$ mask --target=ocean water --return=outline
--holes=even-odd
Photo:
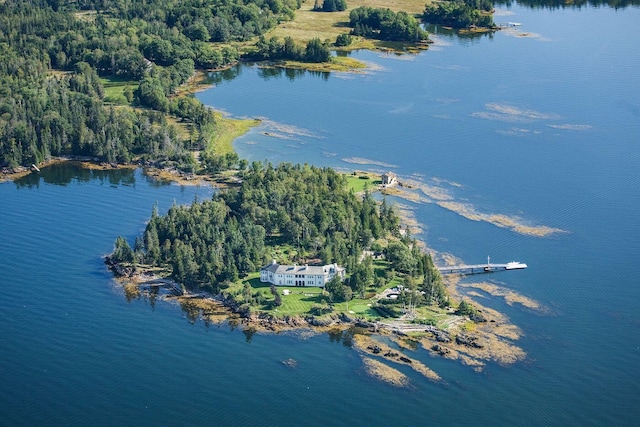
[[[198,95],[201,100],[236,117],[263,117],[263,124],[235,142],[238,153],[249,160],[304,162],[346,169],[388,170],[435,188],[473,214],[504,215],[523,224],[563,230],[546,237],[528,235],[484,221],[474,221],[435,203],[413,203],[399,199],[425,227],[418,236],[434,249],[471,263],[519,260],[530,265],[527,270],[484,276],[483,279],[539,301],[546,310],[536,312],[487,295],[477,301],[504,312],[524,333],[518,343],[528,354],[526,361],[509,366],[489,363],[483,372],[415,350],[410,353],[444,377],[436,384],[400,367],[411,379],[411,387],[400,390],[369,379],[349,341],[301,334],[246,334],[230,327],[191,323],[177,305],[141,300],[128,302],[101,261],[119,234],[132,239],[141,232],[155,202],[162,213],[172,205],[212,195],[212,188],[162,184],[146,178],[141,171],[91,172],[68,166],[51,167],[17,182],[0,184],[0,246],[2,303],[0,307],[0,425],[390,425],[637,425],[640,351],[639,278],[640,138],[640,38],[635,31],[640,15],[638,7],[534,10],[515,7],[499,11],[506,21],[523,22],[517,31],[464,40],[441,33],[430,50],[414,56],[357,52],[352,55],[372,65],[364,74],[277,72],[246,65],[216,76],[217,86]],[[299,362],[294,369],[281,363],[290,357]]]

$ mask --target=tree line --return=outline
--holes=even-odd
[[[192,171],[195,165],[189,150],[204,148],[215,132],[215,116],[197,100],[173,97],[176,88],[192,76],[195,68],[221,67],[238,61],[239,53],[233,46],[213,47],[210,41],[244,40],[262,33],[283,20],[290,19],[299,4],[297,0],[150,0],[142,2],[131,0],[86,0],[67,2],[55,0],[15,0],[0,3],[0,167],[27,166],[60,155],[90,156],[106,162],[126,163],[135,158]],[[107,105],[101,77],[130,80],[134,88],[124,89],[123,96],[128,103],[156,111],[112,107]],[[187,137],[181,135],[167,120],[167,112],[191,124],[193,132]],[[227,165],[235,159],[223,159]]]
[[[350,20],[349,25],[352,29],[352,35],[361,36],[383,40],[396,41],[417,42],[428,39],[428,33],[422,29],[415,17],[403,11],[395,12],[387,8],[374,8],[366,6],[362,6],[352,10],[349,16]]]
[[[305,62],[318,63],[329,61],[331,56],[330,49],[330,45],[322,42],[319,38],[314,38],[308,41],[305,47],[303,47],[297,43],[290,37],[285,37],[282,43],[278,37],[272,37],[268,40],[263,36],[261,36],[255,46],[256,50],[252,55],[255,60],[274,60],[272,61],[284,60],[301,61]]]
[[[71,155],[95,157],[107,162],[129,163],[134,157],[187,167],[193,161],[187,150],[187,143],[179,138],[175,128],[168,124],[165,116],[157,112],[146,110],[119,109],[107,106],[103,102],[104,90],[94,69],[83,63],[79,63],[73,73],[61,76],[49,76],[46,69],[41,62],[19,56],[15,51],[7,50],[0,54],[0,86],[2,93],[0,100],[0,166],[13,168],[22,165],[37,164],[54,156]],[[214,119],[212,114],[199,108],[190,108],[177,100],[173,106],[176,113],[191,117],[203,127]]]
[[[411,304],[449,304],[441,277],[430,256],[422,252],[408,233],[400,233],[399,218],[385,200],[378,204],[369,193],[359,196],[348,190],[345,177],[332,169],[283,163],[275,167],[269,163],[254,162],[239,173],[243,183],[239,188],[223,191],[204,201],[195,200],[190,206],[172,206],[165,216],[159,215],[155,207],[143,234],[137,237],[133,246],[123,237],[117,237],[112,260],[119,263],[136,263],[168,268],[173,278],[191,290],[218,293],[230,283],[258,270],[270,260],[270,251],[275,244],[296,248],[297,258],[292,261],[302,263],[313,258],[324,264],[337,263],[346,267],[349,277],[343,284],[337,277],[325,286],[332,302],[344,301],[356,296],[363,297],[366,287],[383,278],[375,277],[372,257],[362,257],[363,248],[376,248],[381,240],[390,242],[383,249],[391,271],[404,275],[406,292],[402,293]],[[245,285],[247,298],[252,299],[252,290]]]
[[[239,174],[243,182],[239,188],[227,190],[213,196],[211,200],[195,201],[189,206],[174,206],[162,217],[154,210],[143,235],[138,237],[132,248],[124,238],[117,238],[113,259],[117,262],[136,262],[170,267],[174,278],[190,289],[205,289],[217,292],[221,283],[235,281],[249,273],[256,271],[269,260],[267,247],[274,242],[296,248],[300,262],[310,258],[320,259],[324,263],[340,263],[353,271],[358,264],[363,249],[382,236],[399,234],[399,220],[392,208],[385,204],[379,206],[370,195],[359,197],[347,189],[346,179],[332,169],[301,165],[282,164],[275,167],[269,163],[254,162]]]
[[[313,11],[330,12],[343,11],[347,9],[347,5],[346,0],[324,0],[321,6],[319,0],[315,0]]]
[[[491,28],[495,27],[493,19],[493,2],[490,0],[447,0],[445,1],[432,2],[427,4],[423,14],[423,20],[428,23],[435,24],[457,28],[463,28],[476,27]]]

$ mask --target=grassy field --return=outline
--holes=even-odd
[[[133,81],[111,77],[103,77],[99,79],[103,85],[105,93],[105,102],[117,105],[130,105],[124,94],[125,89],[129,88],[133,91],[137,90],[138,83],[137,81]]]
[[[278,286],[277,289],[282,299],[282,305],[274,309],[269,303],[253,308],[279,317],[286,316],[302,316],[309,314],[315,304],[329,303],[329,296],[319,287]],[[402,277],[396,276],[383,285],[378,284],[369,286],[365,293],[365,298],[355,298],[348,302],[333,303],[333,314],[342,312],[368,319],[378,318],[379,314],[371,308],[376,302],[374,296],[387,288],[396,286],[402,283]],[[245,278],[232,284],[226,291],[234,295],[239,295],[242,291],[245,283],[249,283],[254,295],[259,294],[269,302],[274,298],[271,292],[269,283],[262,283],[259,279],[259,273],[252,273]],[[390,267],[385,260],[374,260],[374,267],[378,276]],[[424,312],[425,316],[432,316],[433,312]],[[285,296],[283,290],[288,290],[289,294]]]
[[[220,113],[216,112],[216,129],[217,131],[214,137],[210,142],[210,148],[215,148],[215,153],[221,155],[233,152],[233,140],[238,137],[246,133],[252,127],[258,126],[260,124],[260,120],[254,119],[232,119],[224,116]]]
[[[350,10],[362,6],[367,6],[377,8],[388,8],[394,11],[403,11],[416,15],[422,14],[425,8],[426,0],[351,0],[347,2],[348,10],[341,12],[313,12],[314,2],[310,0],[302,4],[301,8],[296,11],[295,19],[289,22],[285,22],[268,33],[267,37],[275,36],[281,39],[288,36],[293,38],[296,42],[305,44],[313,38],[318,38],[323,41],[328,39],[333,43],[339,34],[348,34],[351,29],[348,25]],[[392,48],[390,44],[379,41],[356,38],[355,43],[348,48]]]
[[[354,190],[355,193],[363,192],[366,188],[370,191],[376,191],[377,187],[381,182],[380,176],[369,173],[361,172],[356,172],[356,175],[350,174],[346,175],[347,179],[347,183],[349,188]]]

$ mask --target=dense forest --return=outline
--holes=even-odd
[[[0,167],[13,168],[43,161],[59,155],[89,156],[108,162],[130,162],[134,157],[191,170],[195,167],[189,151],[205,146],[215,130],[215,119],[212,113],[195,99],[173,97],[176,88],[192,76],[195,68],[222,67],[238,60],[239,54],[232,46],[215,47],[210,42],[242,41],[263,33],[281,21],[290,19],[300,3],[292,0],[194,0],[100,1],[14,0],[0,3]],[[126,87],[121,95],[125,104],[145,108],[137,109],[107,105],[110,100],[105,94],[104,79],[130,81],[133,87]],[[191,125],[190,136],[180,135],[168,118],[168,113]]]
[[[456,28],[468,28],[472,27],[493,28],[495,25],[493,21],[493,2],[490,0],[448,0],[428,3],[423,14],[423,20],[428,23],[441,25]]]
[[[239,188],[220,192],[210,200],[196,201],[190,206],[174,206],[162,217],[154,210],[143,235],[137,238],[133,247],[122,236],[116,240],[113,261],[143,263],[170,269],[172,277],[189,289],[219,292],[222,286],[259,269],[271,259],[275,247],[290,247],[296,255],[294,259],[279,261],[300,262],[338,263],[346,267],[351,276],[348,285],[354,292],[361,292],[373,279],[367,262],[360,262],[363,249],[373,247],[385,251],[386,257],[396,271],[415,278],[425,292],[423,298],[430,302],[445,303],[446,296],[438,273],[428,255],[422,253],[413,240],[399,229],[399,218],[386,202],[377,203],[367,191],[361,198],[348,189],[345,177],[329,168],[284,164],[275,167],[268,163],[254,162],[240,174],[242,182]]]
[[[264,36],[261,36],[256,44],[256,50],[253,54],[253,58],[257,60],[269,60],[273,61],[284,60],[301,61],[315,63],[326,62],[330,60],[330,52],[329,45],[323,42],[318,38],[311,39],[304,48],[298,44],[290,37],[286,37],[282,42],[276,37],[272,37],[267,41]]]

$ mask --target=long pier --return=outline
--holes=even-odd
[[[444,275],[455,274],[465,275],[496,272],[500,271],[515,270],[527,268],[527,265],[523,263],[513,261],[505,264],[494,264],[490,263],[490,259],[489,257],[486,264],[448,266],[438,267],[439,272]]]

